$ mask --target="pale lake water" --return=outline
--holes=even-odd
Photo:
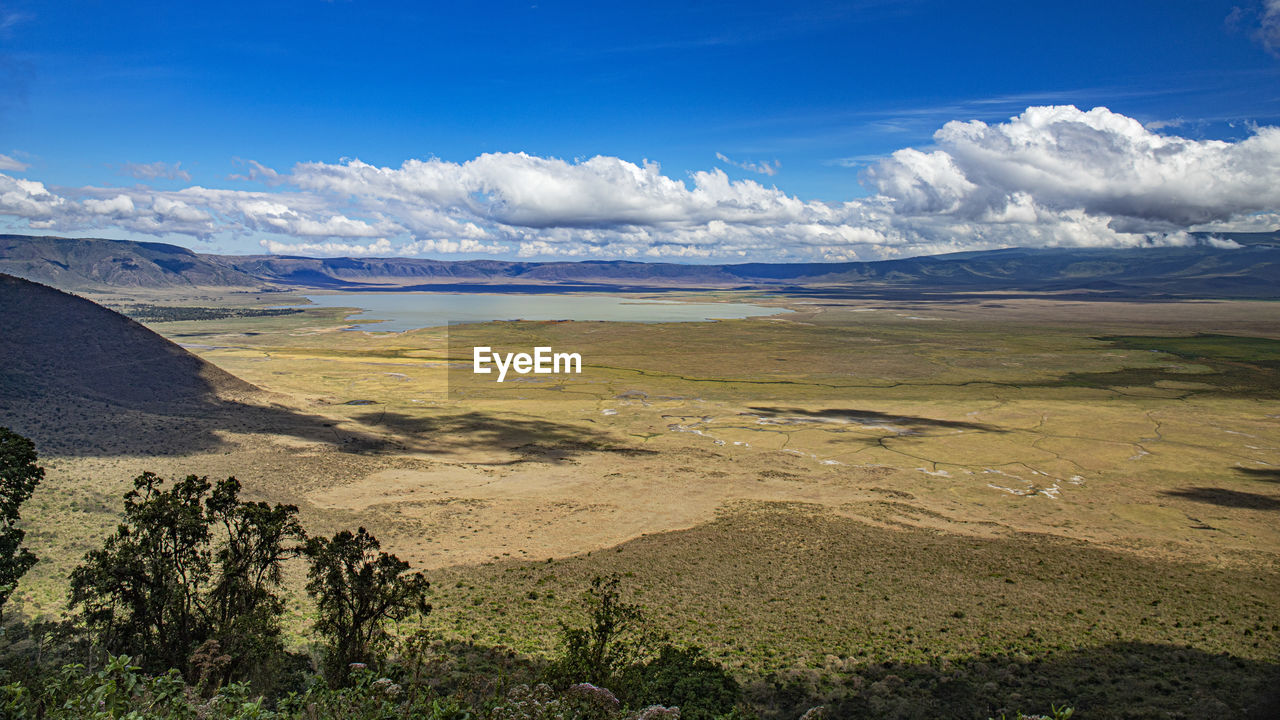
[[[790,310],[740,303],[692,303],[599,296],[561,295],[465,294],[397,292],[393,293],[349,293],[305,296],[315,306],[331,308],[355,307],[362,310],[349,319],[379,321],[372,323],[363,323],[353,329],[362,331],[397,332],[422,328],[445,326],[451,323],[477,323],[498,320],[548,321],[553,320],[641,322],[645,323],[705,321],[719,319],[737,319],[786,313]]]

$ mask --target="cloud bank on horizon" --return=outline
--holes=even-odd
[[[1040,106],[998,124],[953,120],[934,133],[934,148],[904,148],[870,166],[863,178],[872,195],[843,202],[806,201],[750,179],[732,180],[720,169],[694,172],[685,180],[665,176],[655,162],[634,163],[604,155],[574,162],[519,153],[487,153],[463,163],[412,159],[393,169],[346,158],[336,163],[303,162],[284,173],[252,162],[248,173],[232,180],[264,182],[268,189],[52,187],[20,176],[26,165],[0,155],[0,214],[37,231],[86,232],[110,229],[133,235],[184,236],[205,240],[223,234],[260,236],[268,253],[368,256],[473,254],[530,257],[698,260],[862,260],[1010,246],[1133,246],[1188,243],[1188,231],[1272,230],[1280,226],[1280,127],[1260,127],[1240,141],[1197,140],[1158,132],[1102,106],[1085,112],[1073,106]],[[182,177],[179,164],[127,165],[137,178]]]

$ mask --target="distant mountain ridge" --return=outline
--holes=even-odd
[[[759,263],[700,265],[624,261],[530,262],[487,260],[450,261],[406,258],[316,258],[268,255],[234,256],[203,254],[165,243],[9,235],[0,235],[0,271],[68,290],[183,287],[380,289],[431,288],[437,285],[573,285],[575,290],[619,286],[632,288],[785,288],[791,286],[842,286],[850,288],[910,288],[940,290],[1020,290],[1045,292],[1080,290],[1137,295],[1280,298],[1280,233],[1216,234],[1242,246],[1227,250],[1202,242],[1196,246],[1131,249],[1095,248],[1004,249],[868,262],[822,263]]]
[[[0,272],[64,289],[76,289],[190,286],[245,286],[260,285],[261,281],[235,269],[219,256],[200,254],[184,248],[164,243],[13,235],[0,235]]]

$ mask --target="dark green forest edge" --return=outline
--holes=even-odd
[[[1274,666],[1180,647],[1130,643],[1064,659],[1019,655],[919,663],[867,662],[835,677],[789,672],[752,677],[736,676],[697,647],[682,646],[655,631],[618,576],[595,577],[576,602],[576,622],[560,624],[557,653],[548,658],[523,656],[502,646],[445,638],[420,628],[432,591],[427,578],[388,552],[364,528],[309,538],[293,506],[244,501],[235,478],[213,482],[195,475],[169,481],[144,472],[125,496],[122,522],[70,575],[69,614],[57,620],[31,619],[10,607],[0,635],[0,718],[398,719],[771,720],[783,718],[1192,717],[1267,717]],[[44,476],[31,440],[0,427],[0,611],[36,557],[25,547],[19,511]],[[308,643],[289,645],[284,637],[283,566],[294,557],[305,561],[314,614]]]
[[[147,323],[216,320],[231,318],[266,317],[275,317],[303,313],[301,309],[283,308],[225,308],[194,306],[173,306],[133,303],[120,305],[110,305],[111,308],[139,322]]]

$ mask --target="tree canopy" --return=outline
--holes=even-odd
[[[386,637],[385,623],[403,619],[415,612],[425,613],[431,609],[425,598],[430,584],[420,572],[409,573],[409,563],[380,550],[380,543],[361,526],[356,533],[341,530],[331,538],[313,537],[307,542],[306,553],[311,563],[307,591],[316,598],[317,614],[316,629],[329,640],[325,672],[332,679],[342,678],[349,663],[367,661],[376,654],[376,645]]]
[[[19,525],[21,507],[31,496],[44,475],[44,469],[37,465],[37,454],[32,441],[4,427],[0,427],[0,612],[16,587],[19,580],[37,561],[37,557],[22,545],[26,533]]]
[[[251,677],[255,670],[283,652],[278,621],[284,605],[278,596],[282,563],[300,550],[304,533],[296,518],[296,506],[243,502],[239,499],[240,483],[233,477],[212,485],[207,478],[190,475],[165,488],[163,479],[149,471],[135,478],[134,489],[125,495],[124,520],[99,549],[87,553],[84,563],[71,573],[71,602],[108,652],[132,654],[148,669],[178,668],[192,680],[208,680],[211,659],[226,658],[212,664],[219,681]],[[193,655],[201,661],[198,673]]]

